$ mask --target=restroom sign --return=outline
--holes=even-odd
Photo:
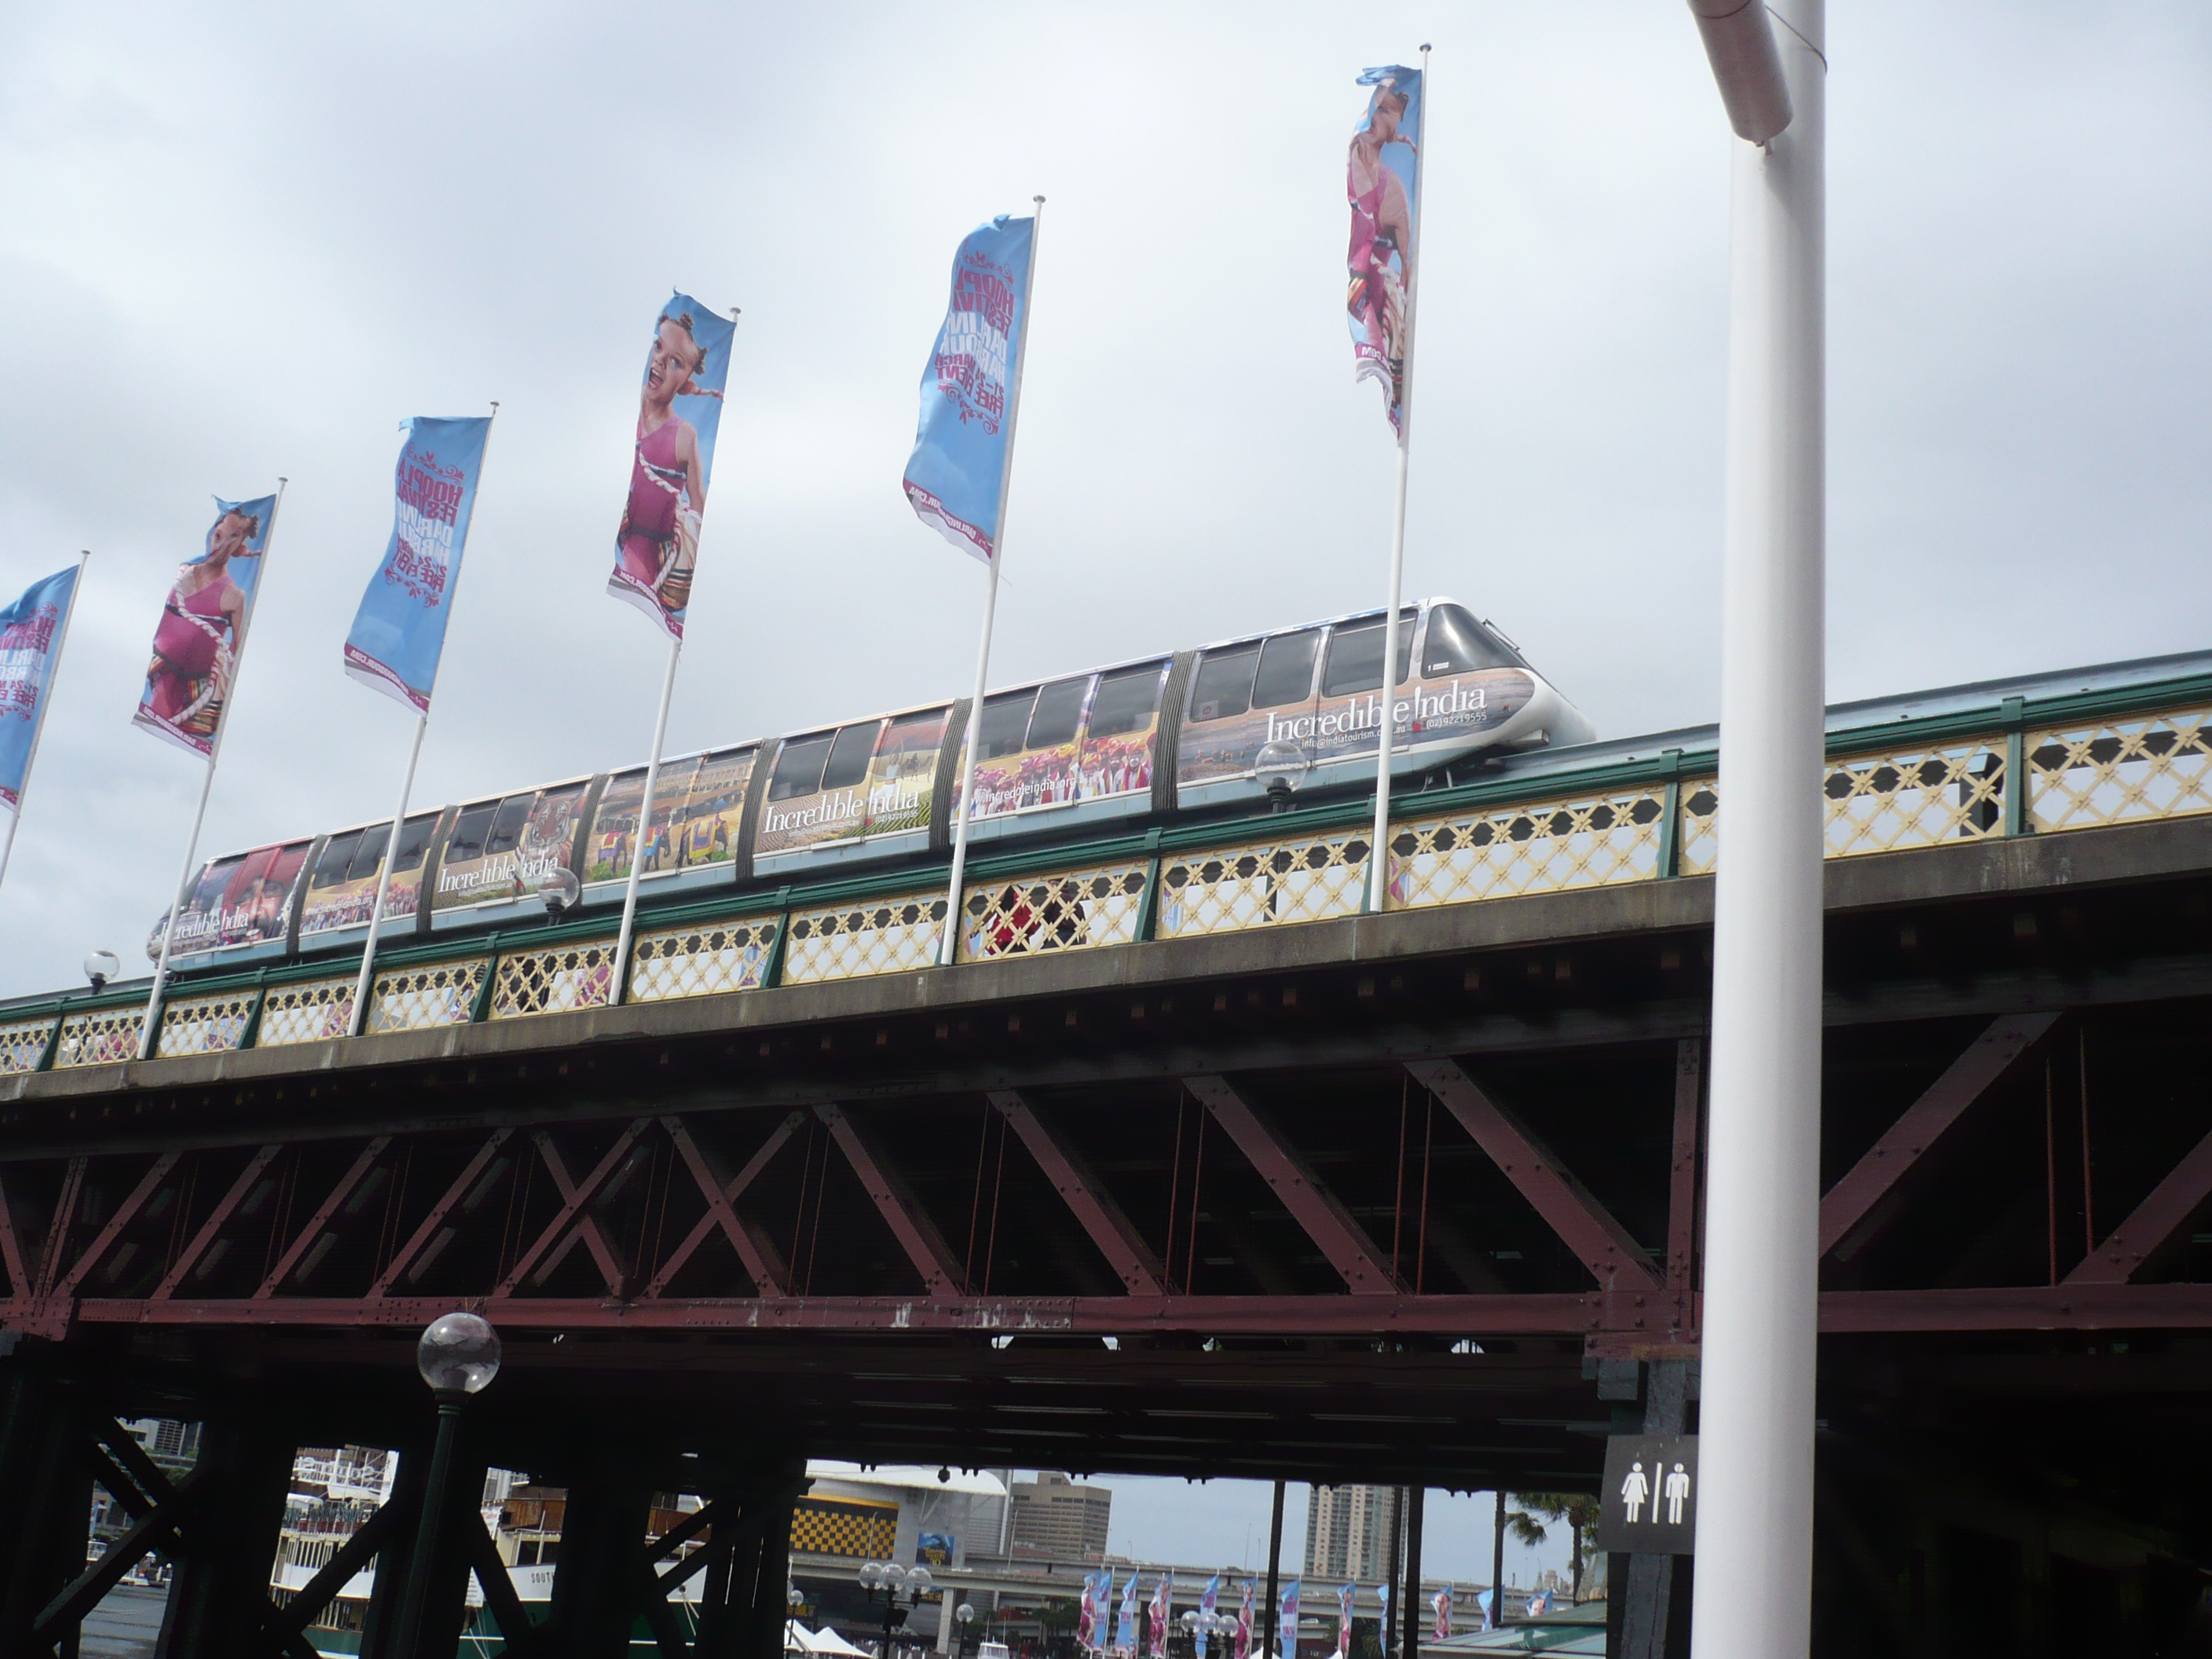
[[[1608,1439],[1596,1547],[1609,1552],[1658,1554],[1693,1554],[1698,1478],[1698,1437],[1694,1436],[1614,1436]]]

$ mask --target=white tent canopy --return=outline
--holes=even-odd
[[[787,1620],[786,1652],[811,1655],[858,1656],[860,1659],[868,1659],[867,1650],[856,1646],[830,1628],[811,1631],[797,1620]]]

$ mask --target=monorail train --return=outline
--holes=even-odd
[[[638,835],[647,838],[642,889],[653,896],[769,879],[781,882],[948,848],[971,708],[964,698],[672,759],[663,763],[651,818],[640,829],[642,766],[420,812],[404,823],[386,893],[385,936],[523,921],[543,915],[538,886],[559,867],[574,872],[586,907],[620,901]],[[1371,611],[1109,666],[987,696],[977,726],[970,844],[1192,810],[1283,792],[1356,787],[1371,779],[1382,708],[1382,613]],[[1471,754],[1590,741],[1590,724],[1494,627],[1450,599],[1433,599],[1403,611],[1395,673],[1394,776],[1434,774]],[[391,828],[390,820],[210,860],[184,905],[172,960],[230,963],[362,945]]]

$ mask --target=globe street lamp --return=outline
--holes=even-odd
[[[969,1650],[969,1638],[977,1613],[972,1603],[963,1601],[956,1608],[955,1616],[959,1626],[959,1655],[964,1659]]]
[[[871,1600],[878,1588],[884,1592],[884,1637],[880,1659],[890,1659],[894,1625],[901,1589],[907,1590],[908,1607],[918,1607],[925,1595],[933,1588],[933,1577],[924,1565],[908,1569],[896,1563],[868,1561],[859,1569],[856,1577]]]
[[[417,1370],[433,1394],[437,1407],[437,1429],[410,1574],[404,1587],[394,1653],[411,1659],[420,1650],[428,1586],[437,1560],[441,1522],[447,1509],[461,1411],[468,1398],[489,1384],[500,1370],[502,1344],[490,1323],[477,1315],[456,1310],[431,1323],[418,1341]]]

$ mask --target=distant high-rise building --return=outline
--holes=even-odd
[[[1325,1580],[1375,1582],[1392,1574],[1391,1547],[1397,1516],[1399,1489],[1389,1486],[1356,1484],[1334,1486],[1314,1486],[1310,1490],[1304,1572]]]
[[[1012,1483],[1012,1553],[1015,1557],[1065,1561],[1100,1559],[1107,1548],[1112,1491],[1103,1486],[1074,1484],[1066,1474],[1042,1470],[1035,1480]]]

